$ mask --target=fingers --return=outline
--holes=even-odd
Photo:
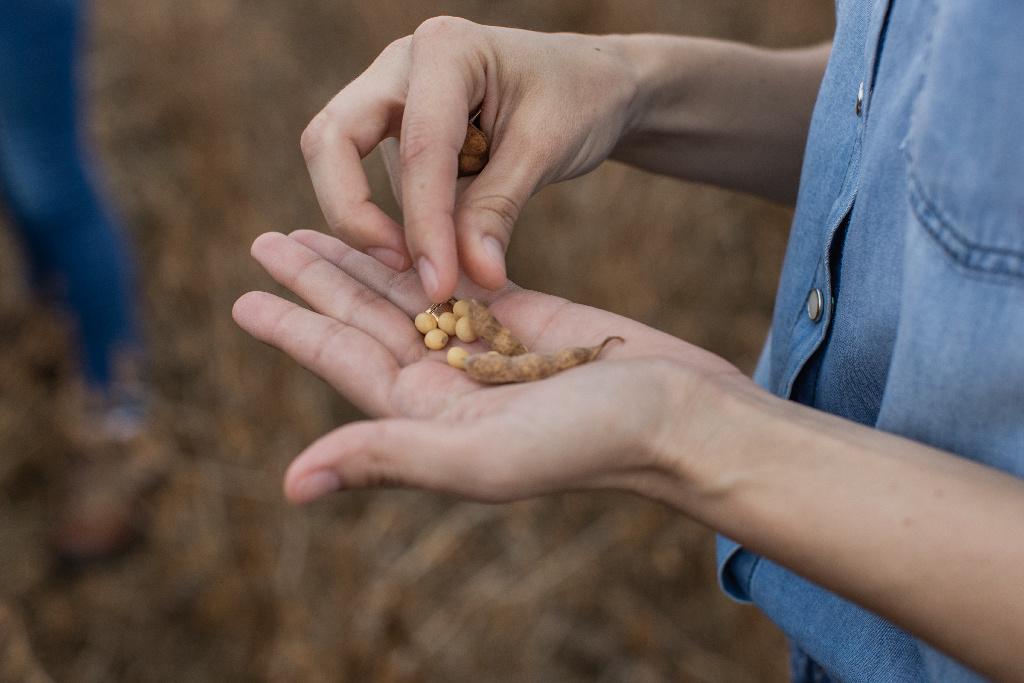
[[[456,208],[455,218],[460,261],[467,275],[475,282],[489,289],[497,289],[505,285],[507,279],[505,255],[513,229],[521,211],[539,184],[542,171],[539,164],[530,163],[522,157],[529,144],[508,138],[495,152],[488,164],[463,193]]]
[[[361,161],[383,139],[391,134],[399,121],[405,93],[409,43],[397,41],[383,53],[369,70],[340,92],[313,120],[302,134],[301,145],[316,195],[329,227],[353,246],[372,255],[396,271],[411,267],[412,260],[408,253],[402,228],[371,201],[371,192]]]
[[[530,349],[549,350],[586,343],[597,343],[607,336],[626,334],[632,340],[639,335],[644,339],[653,335],[664,344],[678,343],[674,338],[615,315],[573,303],[558,297],[520,289],[510,282],[499,292],[486,290],[461,277],[456,290],[458,297],[476,299],[492,306],[495,313]],[[349,247],[337,239],[316,231],[300,230],[292,233],[289,237],[313,251],[351,277],[391,302],[407,316],[406,322],[430,305],[414,272],[396,273],[367,256]],[[646,344],[630,344],[627,349],[646,347]],[[608,353],[620,353],[619,347],[613,347]]]
[[[464,140],[469,109],[482,101],[485,78],[483,61],[468,45],[473,40],[472,24],[461,19],[439,17],[423,23],[413,35],[411,70],[400,139],[401,191],[408,249],[418,270],[425,292],[432,301],[442,301],[450,297],[456,287],[458,271],[454,216],[458,154]]]
[[[389,415],[393,413],[388,398],[399,372],[395,358],[375,339],[353,327],[301,307],[266,292],[250,292],[237,299],[232,311],[233,319],[250,335],[282,351],[329,383],[362,410],[370,415]]]
[[[391,419],[351,423],[329,433],[308,447],[290,466],[285,477],[285,494],[292,502],[302,504],[339,489],[394,487],[410,487],[447,492],[478,500],[495,501],[507,499],[510,489],[503,481],[490,475],[486,453],[488,436],[484,429],[462,423],[452,424],[429,420]]]
[[[318,200],[331,229],[352,247],[370,255],[393,270],[403,271],[415,265],[428,300],[436,302],[450,297],[458,283],[460,259],[469,278],[490,290],[503,287],[506,277],[504,255],[515,219],[540,180],[515,155],[529,144],[506,144],[504,156],[498,152],[480,177],[462,184],[469,187],[456,213],[458,153],[464,140],[467,114],[483,101],[486,78],[487,46],[478,27],[460,18],[438,17],[422,23],[413,36],[390,45],[368,70],[348,86],[314,119],[303,134],[302,145]],[[403,207],[405,231],[374,204],[361,160],[379,144],[395,194]],[[396,152],[393,138],[400,124],[400,139]]]
[[[410,271],[399,273],[360,253],[339,240],[325,234],[311,230],[298,230],[288,236],[315,252],[348,275],[382,296],[396,306],[410,318],[427,309],[432,303],[424,292],[416,272]]]
[[[427,309],[431,304],[415,272],[396,273],[330,236],[311,230],[300,230],[289,234],[292,238],[316,252],[355,279],[377,292],[411,317]],[[481,288],[461,276],[455,289],[458,297],[465,298],[474,298],[484,302],[490,302],[502,294]],[[515,289],[510,282],[504,291]]]
[[[256,239],[252,246],[252,254],[274,279],[305,300],[314,310],[367,333],[384,346],[404,366],[421,358],[425,352],[421,337],[410,324],[408,315],[374,291],[349,276],[319,254],[298,241],[277,233],[267,233]]]

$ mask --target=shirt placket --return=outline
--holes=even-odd
[[[851,158],[841,188],[824,224],[822,247],[812,276],[806,288],[806,296],[802,303],[802,310],[796,316],[792,333],[791,351],[781,378],[784,383],[782,395],[790,397],[801,371],[825,339],[835,316],[835,305],[832,283],[833,262],[833,243],[840,228],[850,215],[856,200],[860,177],[861,159],[874,83],[874,76],[885,30],[893,0],[877,0],[873,7],[864,53],[862,75],[855,92],[851,93],[851,125],[858,127],[851,154]]]

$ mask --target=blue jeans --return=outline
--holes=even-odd
[[[82,10],[79,0],[3,0],[0,4],[0,192],[26,250],[35,287],[40,291],[57,293],[68,308],[76,328],[83,372],[90,384],[101,390],[108,389],[114,378],[114,362],[121,351],[135,350],[138,340],[132,300],[133,278],[129,251],[95,187],[92,172],[78,129],[79,109],[76,74],[77,42]]]

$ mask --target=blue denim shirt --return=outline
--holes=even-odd
[[[1024,477],[1024,143],[1024,3],[987,0],[839,0],[833,50],[815,108],[804,161],[799,197],[769,338],[754,379],[773,393]],[[753,601],[784,630],[792,644],[794,681],[980,681],[980,677],[883,619],[787,570],[722,538],[718,545],[722,587],[736,599]]]

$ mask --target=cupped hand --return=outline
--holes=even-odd
[[[232,313],[239,325],[253,336],[280,349],[333,386],[373,419],[344,425],[311,444],[292,464],[285,479],[286,495],[295,502],[308,502],[333,490],[388,486],[415,487],[449,492],[477,500],[506,501],[562,490],[590,488],[642,489],[671,467],[662,460],[664,441],[678,438],[677,426],[701,376],[740,374],[734,367],[717,356],[626,318],[511,285],[492,293],[463,280],[456,289],[461,296],[481,298],[532,351],[549,352],[568,346],[591,345],[613,334],[626,340],[608,347],[599,360],[534,383],[484,387],[446,363],[443,352],[428,351],[410,318],[430,305],[415,273],[396,271],[320,232],[300,231],[288,236],[271,232],[255,240],[251,252],[273,278],[307,302],[312,311],[265,292],[248,292],[238,300]]]
[[[329,226],[348,244],[372,256],[391,268],[402,271],[415,264],[431,301],[444,301],[454,292],[460,267],[477,285],[496,290],[506,285],[505,252],[516,220],[528,198],[542,186],[585,173],[607,158],[628,125],[636,90],[631,67],[611,37],[540,33],[479,25],[449,16],[424,21],[414,34],[392,43],[366,70],[331,100],[302,133],[302,146],[316,193]],[[399,137],[399,153],[384,155],[403,209],[404,230],[372,202],[369,185],[360,161],[383,141]],[[457,182],[457,154],[464,140],[468,116],[479,109],[480,124],[491,140],[491,159],[480,175]]]

